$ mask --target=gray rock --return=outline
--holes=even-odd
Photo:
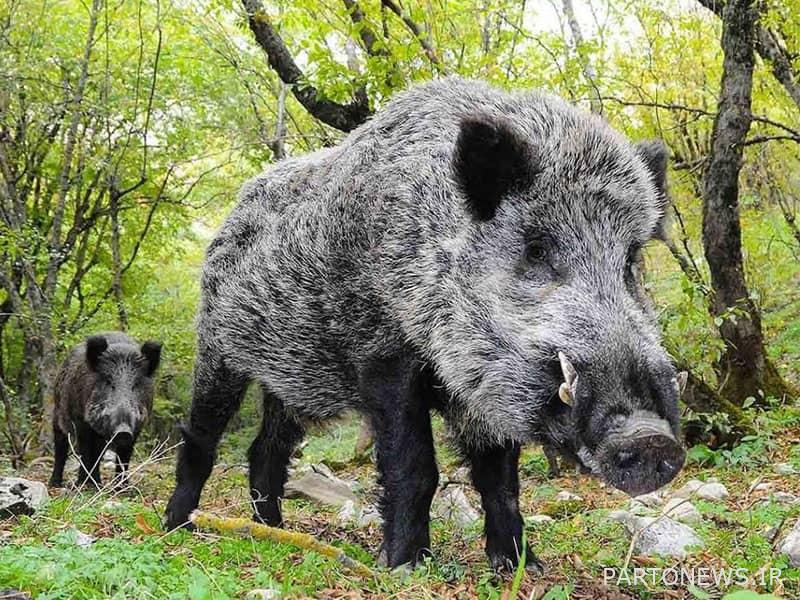
[[[249,591],[245,596],[245,600],[274,600],[280,597],[280,591],[270,588],[264,589],[254,589]]]
[[[762,533],[764,537],[769,544],[773,544],[775,541],[779,533],[779,528],[774,526],[770,527],[767,527],[762,530]]]
[[[432,504],[432,514],[438,518],[451,523],[461,528],[467,528],[480,518],[478,511],[474,508],[464,492],[462,486],[456,485],[449,485],[437,493]]]
[[[378,509],[378,508],[370,504],[368,504],[361,508],[361,513],[357,522],[360,527],[366,527],[370,525],[380,525],[382,522],[382,518]]]
[[[609,518],[622,524],[632,536],[638,533],[634,547],[635,551],[639,554],[651,556],[658,555],[679,558],[685,558],[692,549],[702,547],[703,543],[693,529],[668,517],[641,517],[625,511],[615,511],[609,514]]]
[[[658,491],[657,491],[637,496],[631,499],[628,510],[633,514],[641,516],[656,514],[656,510],[662,505],[664,504],[664,494]]]
[[[382,519],[378,510],[375,506],[369,504],[362,506],[355,502],[348,500],[344,504],[338,514],[338,518],[341,523],[355,524],[360,527],[366,527],[373,524],[380,524]]]
[[[789,505],[791,506],[800,504],[800,497],[793,494],[781,491],[777,491],[770,495],[772,499],[776,503]]]
[[[723,500],[729,496],[729,493],[727,489],[723,484],[715,482],[711,482],[703,484],[695,493],[696,497],[710,501],[719,501]]]
[[[89,534],[84,533],[77,529],[73,528],[71,531],[74,541],[75,545],[82,548],[87,548],[96,541],[95,537]]]
[[[342,506],[338,513],[337,518],[341,523],[351,523],[356,521],[360,513],[360,508],[353,500],[347,500]]]
[[[47,501],[49,497],[46,487],[43,483],[16,477],[0,477],[0,518],[5,518],[17,515],[31,515]]]
[[[660,491],[655,491],[650,493],[637,496],[632,499],[631,503],[638,503],[647,507],[652,508],[661,506],[664,502],[664,496]]]
[[[789,558],[789,562],[792,567],[800,567],[800,518],[795,524],[793,528],[784,539],[779,549],[781,554],[786,554]]]
[[[800,472],[790,463],[778,463],[774,465],[774,470],[777,474],[784,475],[789,475],[800,474]]]
[[[303,498],[326,505],[342,507],[349,501],[356,503],[357,499],[349,484],[336,476],[325,465],[312,465],[309,470],[288,482],[285,487],[285,498]]]
[[[672,498],[667,501],[662,510],[662,514],[677,521],[685,523],[697,523],[702,521],[702,516],[698,509],[690,502],[686,499],[680,498]]]
[[[526,522],[533,524],[545,524],[553,522],[555,520],[551,516],[542,514],[537,515],[532,515],[525,518]]]
[[[672,493],[670,497],[683,498],[688,498],[692,496],[698,489],[704,485],[704,482],[694,479],[692,479],[685,484],[680,488]]]
[[[555,501],[560,502],[574,501],[578,502],[583,500],[581,496],[566,490],[562,490],[555,495]]]
[[[670,496],[673,498],[689,498],[693,496],[702,499],[712,501],[719,501],[724,499],[729,496],[729,492],[724,485],[715,480],[711,480],[704,482],[697,480],[691,480]]]

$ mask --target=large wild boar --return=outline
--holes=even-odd
[[[107,332],[92,336],[71,350],[57,375],[54,387],[55,405],[53,423],[55,456],[50,485],[57,488],[63,486],[63,470],[70,448],[70,439],[81,460],[76,485],[89,484],[95,486],[101,485],[100,464],[104,451],[110,447],[117,455],[117,475],[120,480],[125,476],[136,439],[152,408],[154,391],[153,376],[160,362],[161,344],[150,341],[140,344],[122,332]]]
[[[518,458],[521,444],[537,440],[569,453],[617,488],[636,495],[667,484],[683,466],[684,452],[678,440],[677,380],[635,273],[641,247],[662,231],[665,208],[666,149],[658,142],[632,144],[598,117],[586,114],[557,98],[537,93],[505,93],[478,82],[449,79],[416,87],[398,96],[338,146],[279,163],[244,186],[239,203],[209,246],[203,274],[193,401],[176,470],[177,485],[166,511],[170,529],[185,524],[211,471],[217,443],[250,381],[264,388],[263,425],[249,452],[254,518],[278,526],[289,457],[304,434],[304,423],[325,420],[349,409],[367,414],[374,426],[382,496],[383,535],[380,561],[391,567],[416,560],[429,549],[429,507],[438,482],[429,410],[441,410],[467,459],[485,511],[486,552],[495,568],[511,568],[517,563],[524,525],[518,509]],[[542,567],[527,547],[527,566]]]

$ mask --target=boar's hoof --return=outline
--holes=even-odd
[[[512,574],[516,571],[519,562],[517,555],[511,556],[502,553],[498,553],[487,551],[490,563],[493,569],[500,574]],[[529,573],[536,576],[540,576],[544,575],[546,568],[530,548],[526,548],[525,569]]]
[[[382,543],[377,558],[377,565],[382,568],[388,567],[388,554],[385,548]]]
[[[171,531],[182,528],[193,531],[197,528],[189,521],[189,511],[185,510],[181,510],[168,506],[166,513],[166,519],[164,527],[166,531]]]

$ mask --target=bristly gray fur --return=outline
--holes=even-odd
[[[239,202],[208,249],[198,321],[199,345],[224,358],[226,368],[261,384],[282,401],[288,414],[299,420],[321,420],[360,406],[358,367],[410,347],[431,366],[454,399],[448,409],[456,430],[464,437],[491,443],[533,440],[543,428],[542,409],[559,387],[556,353],[562,349],[576,365],[595,364],[599,377],[631,360],[650,366],[665,359],[651,315],[623,275],[629,254],[660,232],[666,201],[640,151],[599,117],[583,113],[557,97],[536,93],[506,93],[479,82],[449,78],[400,93],[371,120],[334,147],[278,163],[244,185]],[[504,196],[492,219],[478,223],[465,208],[465,198],[453,171],[454,147],[462,120],[480,115],[505,121],[530,145],[537,164],[531,183]],[[520,269],[527,245],[543,236],[554,242],[568,279],[560,285]],[[197,370],[217,368],[198,360]]]

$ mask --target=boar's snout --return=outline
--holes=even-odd
[[[656,416],[649,416],[637,413],[625,419],[619,430],[609,437],[598,449],[598,461],[601,473],[606,481],[630,495],[635,496],[651,492],[669,483],[682,468],[685,458],[685,451],[673,434],[667,421]]]
[[[130,426],[126,424],[116,427],[113,437],[113,441],[116,446],[121,448],[125,447],[129,447],[133,445],[134,439],[133,432]]]

